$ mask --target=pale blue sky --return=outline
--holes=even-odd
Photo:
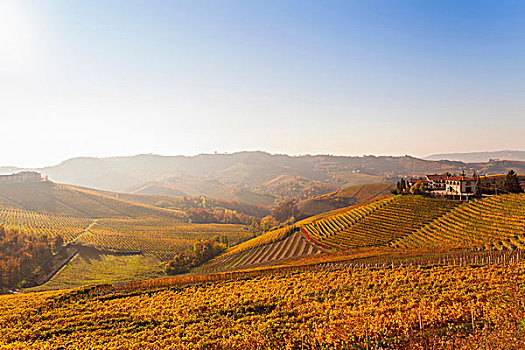
[[[0,153],[0,165],[36,166],[51,165],[74,156],[105,156],[153,153],[168,155],[255,150],[294,154],[409,154],[421,156],[436,153],[525,148],[525,1],[111,1],[22,1],[0,0],[0,115],[2,123],[2,140],[9,150]]]

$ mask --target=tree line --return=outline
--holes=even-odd
[[[174,275],[186,273],[192,268],[197,267],[223,253],[228,248],[228,238],[225,236],[216,236],[211,239],[205,240],[202,239],[196,240],[192,248],[184,252],[175,254],[173,258],[164,265],[164,270],[167,275]]]
[[[6,291],[6,290],[19,287],[25,282],[32,279],[36,271],[46,271],[51,270],[53,263],[52,259],[55,254],[59,253],[63,244],[62,238],[58,236],[54,239],[50,239],[45,235],[34,235],[14,230],[7,230],[2,226],[0,226],[0,291]]]

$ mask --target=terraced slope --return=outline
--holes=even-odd
[[[474,247],[486,249],[525,249],[525,194],[507,194],[476,201],[457,207],[442,217],[419,229],[412,234],[394,241],[391,246],[400,248],[435,247],[443,248]]]
[[[336,225],[335,222],[347,222],[352,223],[362,219],[378,208],[393,200],[395,198],[391,196],[370,203],[354,206],[325,213],[300,221],[294,225],[270,231],[260,236],[232,247],[209,266],[213,269],[225,269],[250,266],[250,264],[255,266],[261,264],[292,258],[320,253],[332,248],[322,243],[318,236],[314,233],[315,225],[323,225],[323,227],[330,227],[325,225]],[[304,247],[297,250],[287,246],[300,239]],[[313,223],[311,232],[304,231],[304,227],[308,226]],[[280,253],[274,253],[276,248]],[[343,228],[338,226],[339,229]]]
[[[265,245],[280,241],[286,238],[295,231],[295,225],[278,229],[272,230],[254,238],[250,240],[241,243],[230,248],[226,251],[224,255],[231,255]]]
[[[331,237],[355,225],[365,219],[376,211],[394,202],[398,201],[397,197],[391,196],[364,205],[353,207],[340,213],[334,211],[332,215],[322,215],[306,221],[304,225],[301,226],[301,231],[308,237],[318,242],[327,243],[331,246],[329,242]]]
[[[393,196],[382,200],[374,202],[366,206],[356,208],[345,213],[317,221],[307,225],[302,228],[308,234],[317,241],[321,243],[337,249],[347,249],[366,246],[381,246],[411,233],[458,206],[461,202],[429,198],[418,196]]]
[[[309,241],[300,232],[296,231],[280,241],[259,246],[254,247],[234,254],[224,255],[207,266],[208,270],[218,269],[222,270],[243,268],[278,262],[284,260],[298,257],[302,257],[322,253],[323,250]]]
[[[391,200],[394,197],[390,196],[372,202],[335,210],[310,217],[300,221],[293,225],[272,230],[250,240],[230,248],[226,251],[225,255],[235,254],[246,250],[250,250],[257,247],[268,244],[281,241],[290,235],[298,229],[308,224],[325,219],[331,220],[336,216],[343,214],[349,213],[348,216],[357,220],[358,217],[363,218],[378,207]],[[318,243],[315,238],[318,237],[314,234],[310,233],[310,236],[305,235],[311,242],[321,247],[326,247],[323,245]]]

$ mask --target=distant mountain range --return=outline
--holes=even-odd
[[[525,161],[525,151],[520,151],[502,150],[504,151],[482,152],[454,153],[442,154],[435,154],[423,158],[429,160],[443,160],[460,161],[468,163],[488,162],[491,160],[510,160]]]
[[[513,161],[500,161],[471,163],[449,160],[428,160],[405,156],[398,157],[388,156],[365,156],[359,157],[320,155],[293,156],[260,152],[239,152],[230,154],[205,154],[194,156],[175,156],[141,155],[126,157],[94,158],[75,158],[65,161],[58,165],[37,169],[25,169],[10,167],[0,168],[0,174],[24,170],[36,170],[49,177],[51,181],[111,191],[147,194],[160,194],[180,196],[205,196],[268,206],[285,199],[292,198],[303,199],[328,193],[340,188],[370,183],[384,183],[397,181],[400,176],[416,176],[432,173],[450,172],[457,173],[464,171],[470,175],[473,171],[480,173],[502,173],[512,169],[521,174],[525,174],[525,162]]]

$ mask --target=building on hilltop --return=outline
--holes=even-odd
[[[23,172],[16,173],[9,175],[0,175],[0,183],[30,183],[39,182],[44,180],[39,172],[31,171],[21,171]]]
[[[396,193],[417,193],[422,192],[431,196],[452,199],[465,200],[469,200],[476,197],[495,195],[499,193],[515,192],[506,189],[506,183],[507,174],[497,174],[468,177],[463,174],[459,176],[447,174],[442,174],[426,175],[425,177],[413,178],[406,180],[407,187],[403,186],[398,181],[398,189],[393,191]],[[516,175],[518,179],[520,188],[525,191],[525,175]]]
[[[445,190],[445,184],[448,177],[446,174],[442,174],[438,175],[439,174],[436,174],[432,175],[426,175],[426,180],[430,181],[429,182],[429,189],[432,190]]]
[[[410,188],[411,187],[417,184],[421,184],[426,192],[433,196],[452,199],[468,200],[474,196],[476,191],[476,179],[474,178],[463,176],[450,176],[446,174],[441,174],[439,175],[436,174],[432,175],[427,175],[423,178],[413,179],[406,180]]]
[[[470,177],[460,176],[454,176],[452,177],[448,177],[445,181],[445,190],[446,192],[454,194],[473,195],[475,192],[476,179]]]

